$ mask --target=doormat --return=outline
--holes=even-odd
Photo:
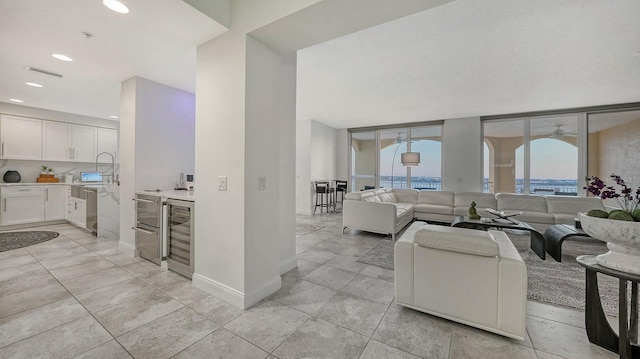
[[[59,233],[50,231],[24,231],[22,232],[6,232],[0,233],[0,252],[2,252],[17,249],[45,242],[55,238],[59,236]]]
[[[297,224],[296,227],[296,234],[297,236],[301,236],[321,229],[325,227],[311,224]]]

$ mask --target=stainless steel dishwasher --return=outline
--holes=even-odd
[[[194,270],[194,207],[194,202],[174,199],[169,199],[166,201],[167,207],[167,221],[166,225],[167,243],[167,255],[166,260],[168,269],[176,272],[190,278],[192,277]]]

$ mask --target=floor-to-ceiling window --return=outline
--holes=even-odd
[[[362,131],[355,129],[350,130],[351,138],[351,159],[350,171],[352,190],[360,190],[372,187],[399,188],[412,188],[441,190],[442,151],[441,147],[442,127],[441,123],[425,125],[378,129]],[[410,163],[402,158],[408,153],[419,154],[420,161],[416,163]]]
[[[564,114],[560,115],[542,116],[487,121],[483,122],[484,140],[484,191],[495,193],[528,193],[548,195],[577,195],[579,186],[579,130],[583,116],[579,114]]]

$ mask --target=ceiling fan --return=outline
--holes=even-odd
[[[570,136],[574,137],[578,135],[576,134],[568,133],[561,129],[562,125],[556,125],[557,128],[550,134],[549,138],[554,139],[560,139],[566,136]]]

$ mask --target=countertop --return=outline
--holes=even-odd
[[[190,201],[195,201],[195,191],[179,190],[162,190],[158,191],[139,191],[135,194],[141,194],[159,197],[167,199],[174,199]]]
[[[54,185],[67,185],[82,186],[90,188],[116,187],[118,187],[112,184],[100,183],[75,183],[53,182],[46,182],[48,183],[42,182],[41,183],[35,182],[22,182],[20,183],[0,183],[0,186],[40,186],[47,185],[45,186]]]

